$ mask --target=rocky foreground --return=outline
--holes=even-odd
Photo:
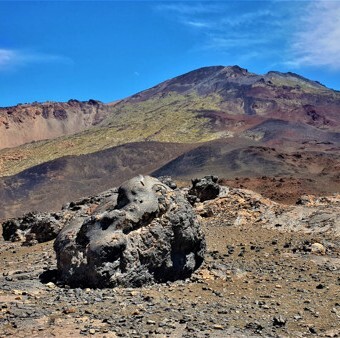
[[[64,226],[74,219],[91,217],[119,192],[115,189],[67,205],[57,214],[30,214],[3,224],[3,235],[7,241],[1,240],[0,257],[2,272],[0,279],[0,336],[27,337],[77,337],[86,336],[107,337],[340,337],[339,323],[340,319],[340,272],[340,195],[325,197],[302,196],[297,205],[279,204],[250,191],[225,187],[218,188],[211,181],[208,195],[199,187],[202,182],[196,181],[191,189],[182,189],[182,194],[189,197],[205,236],[207,250],[203,264],[188,278],[171,282],[147,283],[137,288],[126,287],[104,288],[71,287],[60,280],[57,269],[57,262],[53,246],[53,240]],[[179,189],[168,180],[167,184],[179,194]]]

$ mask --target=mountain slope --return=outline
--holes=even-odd
[[[145,103],[154,101],[163,102],[162,107],[168,107],[168,114],[175,108],[180,108],[184,115],[190,112],[194,112],[196,117],[208,119],[210,123],[204,126],[212,133],[220,129],[234,130],[238,131],[239,124],[236,117],[244,119],[243,127],[247,129],[247,123],[252,120],[250,116],[260,118],[278,118],[291,121],[296,121],[331,130],[339,125],[339,115],[340,93],[329,89],[318,83],[304,78],[296,74],[290,73],[269,72],[264,75],[257,75],[237,66],[228,67],[219,66],[215,67],[207,67],[196,70],[164,82],[152,88],[132,96],[119,102],[115,107],[114,111],[118,112],[122,111],[127,112],[131,109],[139,107],[152,113],[151,107]],[[101,124],[105,125],[116,115],[112,114],[105,119]],[[171,100],[168,105],[166,100]]]
[[[77,100],[70,100],[65,103],[51,102],[27,104],[19,104],[13,107],[0,108],[0,149],[15,147],[27,143],[47,139],[52,139],[64,135],[74,134],[97,124],[104,119],[109,112],[108,107],[99,101],[91,100],[85,102],[81,102]]]
[[[327,176],[332,178],[333,182],[331,187],[326,188],[330,193],[334,187],[334,191],[340,190],[340,176],[338,171],[340,167],[340,152],[335,152],[299,151],[287,153],[277,148],[263,147],[259,143],[251,145],[239,144],[239,146],[220,140],[210,142],[206,143],[186,152],[152,173],[153,175],[158,176],[170,175],[179,179],[188,179],[199,176],[214,174],[224,178],[274,176],[292,176],[300,178],[318,178],[321,180]]]
[[[35,166],[11,177],[0,178],[0,200],[5,202],[0,211],[0,218],[19,216],[23,213],[35,209],[41,211],[58,210],[63,203],[109,189],[138,174],[151,174],[155,176],[171,175],[174,179],[187,181],[195,177],[214,174],[225,180],[229,180],[228,184],[236,186],[242,182],[242,187],[250,187],[277,200],[294,202],[302,193],[329,194],[340,190],[340,153],[331,149],[331,145],[317,145],[318,151],[300,150],[286,153],[284,149],[261,146],[261,143],[249,138],[235,138],[237,137],[197,144],[162,143],[153,141],[147,142],[131,143],[85,155],[75,156],[68,156]],[[273,193],[283,189],[285,195]],[[265,179],[257,184],[258,178]]]
[[[90,153],[129,142],[151,141],[193,143],[237,136],[247,137],[254,134],[253,129],[269,120],[288,121],[291,127],[310,126],[319,130],[335,132],[340,130],[340,93],[329,89],[316,82],[311,81],[293,73],[270,72],[264,75],[257,75],[237,66],[228,67],[214,66],[199,69],[164,82],[152,88],[112,104],[100,106],[101,112],[100,118],[95,120],[97,125],[76,134],[46,141],[35,142],[11,149],[0,150],[0,175],[12,175],[32,166],[67,155],[77,155]],[[295,141],[299,143],[306,141],[303,135]],[[277,139],[274,143],[283,143],[278,132]]]
[[[108,149],[91,154],[79,156],[68,156],[35,166],[11,177],[0,178],[0,200],[4,202],[1,207],[0,214],[0,219],[20,215],[31,210],[45,211],[50,210],[59,210],[63,203],[89,195],[98,193],[120,184],[124,181],[139,174],[148,174],[185,152],[193,147],[189,144],[183,144],[148,142],[132,143]]]

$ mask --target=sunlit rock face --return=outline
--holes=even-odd
[[[111,204],[106,204],[104,208],[99,208],[95,214],[85,219],[73,219],[62,231],[58,236],[55,242],[58,266],[61,278],[65,283],[72,286],[113,287],[118,285],[135,287],[154,282],[163,282],[186,278],[202,264],[205,248],[205,240],[194,212],[191,206],[179,190],[173,190],[158,180],[148,176],[138,176],[124,183],[118,190],[117,199],[113,198]]]

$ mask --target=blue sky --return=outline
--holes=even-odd
[[[35,101],[66,101],[72,98],[81,100],[96,99],[106,102],[114,101],[150,87],[162,81],[200,67],[212,65],[238,65],[256,73],[265,73],[270,70],[291,71],[321,82],[329,87],[340,90],[340,1],[300,1],[269,0],[265,1],[121,1],[0,1],[0,107]]]

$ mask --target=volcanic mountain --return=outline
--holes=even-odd
[[[10,175],[37,164],[67,155],[76,155],[90,153],[124,143],[154,140],[166,142],[203,142],[227,137],[240,136],[260,140],[274,144],[279,139],[315,142],[328,142],[338,138],[340,119],[340,92],[329,89],[317,82],[306,79],[296,74],[290,73],[269,72],[264,75],[257,75],[237,66],[214,66],[199,69],[166,81],[154,87],[117,102],[105,105],[93,100],[83,103],[73,100],[66,103],[49,103],[17,106],[0,110],[1,130],[0,149],[43,139],[52,139],[52,141],[35,142],[20,148],[6,149],[0,152],[0,175]],[[267,134],[273,134],[273,128],[281,130],[268,140]],[[54,137],[65,135],[55,140]]]
[[[85,194],[93,194],[94,184],[88,184],[89,176],[101,180],[100,189],[109,188],[127,177],[121,173],[131,166],[133,175],[137,172],[172,175],[180,179],[187,179],[196,175],[216,173],[226,179],[234,179],[238,176],[256,179],[263,176],[291,177],[299,180],[308,177],[314,182],[313,189],[317,186],[322,193],[337,191],[340,185],[339,169],[340,123],[340,92],[329,89],[318,82],[307,79],[293,73],[269,72],[263,75],[257,75],[237,66],[214,66],[199,69],[163,82],[154,87],[113,103],[105,104],[92,100],[85,102],[71,100],[66,103],[48,103],[18,106],[0,109],[1,132],[0,149],[0,176],[9,176],[2,181],[1,195],[7,201],[13,201],[5,207],[18,212],[22,209],[22,201],[39,209],[45,209],[54,202],[50,199],[47,204],[48,194],[57,178],[58,184],[52,188],[65,192],[63,199],[80,197]],[[132,146],[137,148],[128,165],[119,163],[121,157],[114,154],[130,151]],[[119,162],[113,167],[105,160],[101,160],[100,154]],[[30,203],[38,190],[46,198]],[[84,171],[76,168],[87,168],[76,183],[75,173]],[[165,154],[159,162],[154,155],[156,150]],[[149,159],[154,165],[145,167],[143,159]],[[32,177],[39,177],[42,171],[44,179],[32,181]],[[115,147],[135,142],[128,148]],[[109,179],[107,175],[112,175],[112,185]],[[96,153],[107,149],[108,153]],[[58,206],[63,201],[58,197]],[[14,209],[10,206],[17,201]],[[87,188],[79,188],[79,184]],[[17,147],[12,146],[25,143]]]

